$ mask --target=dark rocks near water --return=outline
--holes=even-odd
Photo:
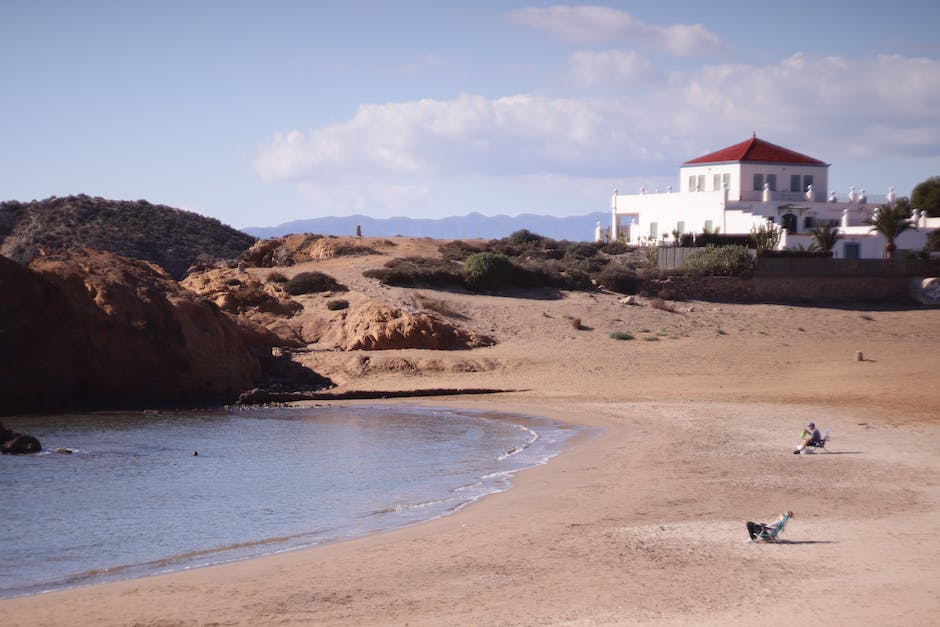
[[[40,452],[42,448],[38,439],[33,436],[16,432],[6,428],[0,422],[0,454],[32,454]]]

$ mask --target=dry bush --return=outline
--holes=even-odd
[[[415,293],[412,297],[412,302],[414,306],[420,309],[431,311],[450,318],[465,320],[468,319],[466,315],[454,308],[452,304],[444,300],[432,297],[419,293]]]
[[[662,298],[657,297],[650,300],[650,306],[653,308],[673,313],[676,311],[675,304],[668,302]]]
[[[582,330],[583,326],[582,325],[582,320],[579,318],[573,318],[572,317],[571,322],[572,327],[576,330]]]

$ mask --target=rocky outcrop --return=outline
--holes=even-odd
[[[234,316],[245,338],[253,346],[284,347],[300,347],[303,343],[294,326],[285,320],[303,310],[303,306],[288,296],[277,283],[259,281],[240,268],[217,267],[194,272],[181,281],[182,286],[209,301],[222,310]]]
[[[259,364],[231,317],[215,305],[181,287],[155,264],[83,248],[36,258],[27,268],[0,256],[0,410],[7,413],[87,407],[173,405],[234,400],[243,391],[254,387],[260,375]]]
[[[940,305],[940,278],[934,277],[916,279],[912,285],[912,296],[918,303],[926,305]]]
[[[426,312],[409,312],[384,303],[371,302],[365,305],[350,310],[344,321],[341,348],[348,351],[353,350],[421,349],[442,350],[467,349],[495,344],[492,338],[457,327],[435,314]]]
[[[341,256],[379,254],[379,252],[364,244],[362,239],[304,234],[295,234],[258,241],[242,255],[242,261],[251,267],[285,267],[304,262],[322,260]]]
[[[5,428],[1,421],[0,423],[0,454],[32,454],[40,452],[42,448],[38,439],[33,436],[19,433]]]

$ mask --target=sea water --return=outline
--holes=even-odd
[[[0,598],[148,575],[276,553],[400,527],[447,514],[484,495],[505,489],[513,472],[547,461],[575,431],[544,419],[457,410],[394,406],[322,406],[156,413],[104,413],[3,418],[6,427],[38,437],[45,450],[36,456],[0,456]]]

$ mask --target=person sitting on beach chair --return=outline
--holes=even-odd
[[[801,454],[807,447],[814,446],[812,447],[819,446],[819,443],[825,443],[819,431],[813,422],[809,422],[807,426],[804,427],[800,435],[801,443],[793,452],[795,454]]]
[[[794,518],[793,511],[786,511],[771,523],[757,523],[749,521],[746,524],[750,541],[758,541],[779,542],[778,536],[784,529],[789,519]]]

